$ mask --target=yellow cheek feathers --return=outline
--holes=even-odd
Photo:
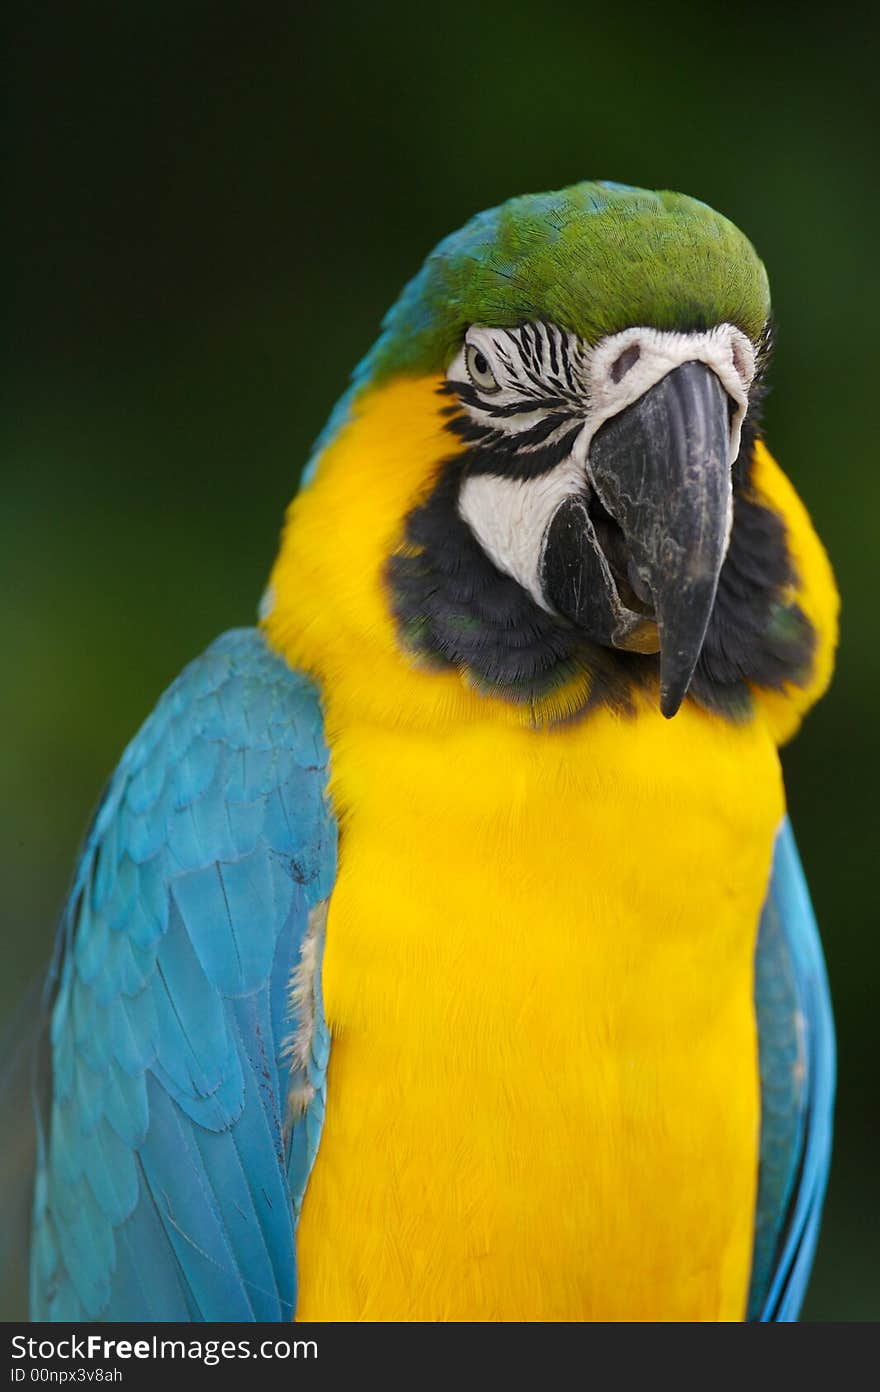
[[[462,447],[444,427],[440,377],[397,380],[377,390],[367,390],[355,401],[351,420],[323,452],[313,481],[295,498],[288,511],[281,549],[270,579],[271,609],[263,623],[268,639],[292,664],[313,674],[323,686],[331,735],[334,721],[347,718],[438,729],[491,716],[514,727],[534,723],[535,712],[474,691],[464,673],[419,666],[417,659],[402,650],[390,608],[384,573],[388,558],[401,542],[405,516],[430,489],[442,462]],[[579,704],[563,690],[551,699],[562,715]]]
[[[790,683],[782,692],[754,688],[754,695],[777,744],[783,744],[796,733],[805,714],[824,694],[832,678],[838,634],[839,597],[828,556],[814,529],[808,513],[789,480],[773,458],[763,442],[759,441],[754,451],[752,479],[760,500],[777,512],[785,522],[789,550],[798,578],[793,595],[814,629],[816,644],[812,672],[803,688]]]

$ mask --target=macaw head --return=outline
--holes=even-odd
[[[728,220],[691,197],[590,181],[556,193],[517,198],[477,217],[437,247],[386,317],[381,334],[318,444],[315,479],[343,441],[349,488],[362,491],[361,527],[369,525],[371,491],[405,448],[408,474],[391,531],[383,519],[381,584],[398,645],[414,657],[456,671],[485,693],[534,708],[553,691],[579,689],[566,713],[598,698],[618,699],[631,686],[656,684],[662,714],[673,717],[688,691],[705,704],[732,708],[774,662],[790,676],[810,661],[811,629],[787,591],[793,576],[781,520],[757,508],[748,483],[758,401],[769,348],[769,291],[765,269],[748,240]],[[384,420],[385,466],[376,445],[357,447],[357,430],[393,399],[397,404]]]

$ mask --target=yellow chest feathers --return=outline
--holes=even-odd
[[[748,1281],[757,1168],[758,1092],[751,978],[755,930],[783,805],[776,751],[759,726],[734,731],[689,710],[669,725],[647,710],[630,722],[599,713],[586,728],[543,734],[478,727],[446,740],[353,727],[334,753],[334,790],[344,808],[340,876],[331,901],[324,968],[325,1003],[333,1037],[326,1128],[299,1226],[301,1319],[742,1319]]]

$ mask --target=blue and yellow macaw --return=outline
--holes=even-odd
[[[31,1300],[36,1320],[791,1320],[797,1317],[813,1255],[830,1153],[835,1045],[821,948],[785,806],[778,750],[830,681],[838,604],[830,566],[803,506],[760,439],[760,405],[770,351],[768,280],[749,241],[710,207],[680,195],[593,181],[484,212],[438,246],[397,302],[331,419],[291,508],[257,628],[223,635],[174,682],[120,759],[89,832],[63,919],[51,982],[51,1096],[43,1118],[33,1217]]]

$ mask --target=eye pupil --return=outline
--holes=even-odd
[[[475,344],[469,344],[466,349],[465,360],[468,374],[474,386],[482,393],[494,393],[500,390],[499,384],[496,380],[490,360],[484,352]]]

